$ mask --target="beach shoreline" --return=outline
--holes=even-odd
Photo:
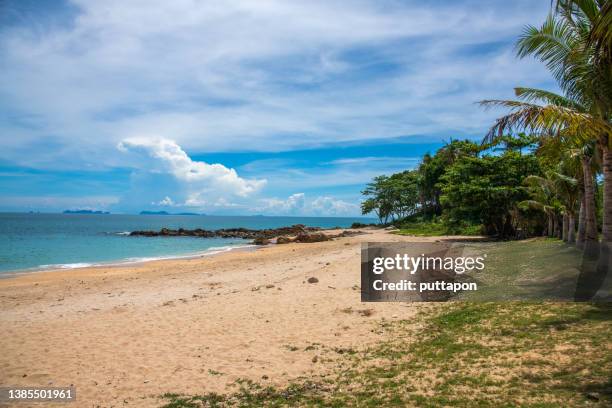
[[[124,399],[131,406],[159,406],[156,396],[168,392],[227,392],[232,383],[241,378],[273,384],[285,384],[297,377],[321,375],[327,371],[335,357],[334,348],[362,348],[380,338],[375,325],[383,319],[408,318],[422,305],[394,303],[360,303],[360,243],[379,241],[430,241],[434,238],[398,236],[383,230],[371,230],[366,234],[315,243],[297,243],[265,246],[253,251],[231,251],[204,258],[151,261],[136,265],[36,272],[0,280],[0,321],[5,333],[0,339],[0,384],[8,386],[75,386],[81,403],[90,406],[122,406]],[[318,278],[316,283],[307,283],[310,277]]]
[[[46,265],[31,268],[14,270],[0,271],[0,282],[4,279],[10,279],[29,274],[47,273],[51,273],[76,270],[88,268],[96,269],[101,268],[119,268],[129,266],[136,266],[152,262],[168,260],[195,259],[206,257],[216,256],[227,252],[256,250],[261,247],[250,242],[243,245],[216,247],[209,248],[201,252],[175,255],[163,255],[147,257],[127,258],[101,262],[88,262]]]

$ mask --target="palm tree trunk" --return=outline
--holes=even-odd
[[[584,241],[587,242],[589,241],[594,242],[598,241],[598,235],[596,213],[595,203],[594,180],[590,164],[590,159],[583,156],[582,161],[584,190],[585,228],[585,234]]]
[[[573,244],[571,243],[575,243],[576,239],[575,213],[570,213],[568,217],[568,243]]]
[[[576,246],[581,249],[584,248],[584,243],[586,232],[586,227],[585,204],[585,195],[583,190],[579,212],[578,225],[578,232],[576,242]]]
[[[612,243],[612,152],[608,146],[607,140],[604,141],[607,143],[602,143],[603,169],[604,180],[603,187],[603,198],[604,200],[603,207],[602,242],[605,244]]]
[[[602,241],[600,245],[600,252],[597,264],[597,274],[595,278],[596,282],[595,286],[600,288],[612,268],[612,152],[609,147],[608,142],[608,137],[605,137],[602,144],[603,168],[604,179],[603,188],[603,212],[602,235]]]
[[[550,237],[554,237],[554,217],[551,213],[547,214],[548,219],[547,234]]]
[[[562,240],[565,242],[569,241],[568,240],[568,225],[569,217],[567,213],[565,213],[563,214],[562,234]]]

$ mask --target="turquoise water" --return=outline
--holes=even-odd
[[[137,261],[211,253],[251,244],[249,240],[235,239],[176,237],[130,237],[125,234],[135,230],[158,230],[164,227],[193,229],[202,228],[209,230],[240,227],[255,229],[273,228],[297,224],[322,227],[347,227],[354,222],[372,222],[372,220],[361,218],[307,217],[213,216],[115,215],[0,213],[0,272],[35,269],[71,268],[108,263]]]

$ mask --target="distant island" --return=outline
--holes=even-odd
[[[98,210],[94,211],[95,210],[66,210],[62,212],[65,214],[110,214],[110,212],[106,211],[102,211]]]
[[[199,213],[184,212],[180,213],[169,213],[166,211],[148,211],[144,210],[139,213],[141,215],[183,215],[200,216],[204,216],[207,214]]]

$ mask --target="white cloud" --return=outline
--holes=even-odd
[[[37,167],[114,167],[122,164],[111,152],[118,141],[144,134],[157,136],[170,135],[189,151],[284,150],[333,142],[414,134],[433,134],[452,131],[481,134],[495,116],[495,112],[484,112],[472,103],[486,97],[509,97],[514,85],[537,86],[550,77],[540,65],[514,59],[509,42],[517,36],[525,23],[542,21],[550,2],[516,1],[472,1],[440,3],[382,1],[285,1],[281,0],[224,2],[184,0],[169,1],[72,0],[76,17],[62,25],[33,24],[4,28],[0,37],[0,58],[3,74],[0,78],[0,106],[11,119],[0,126],[0,158]],[[495,45],[490,52],[472,52],[475,47],[489,42]]]
[[[371,181],[374,177],[384,174],[388,175],[402,171],[415,168],[421,161],[422,157],[410,157],[367,157],[343,158],[306,167],[296,167],[291,161],[275,160],[259,160],[240,167],[242,171],[247,171],[251,174],[266,174],[269,188],[280,190],[293,191],[297,189],[312,190],[345,186],[357,186],[356,191],[361,190],[361,186]]]
[[[358,212],[358,187],[351,194],[340,186],[357,186],[377,175],[413,167],[419,158],[330,158],[309,168],[265,160],[244,165],[236,171],[223,165],[193,161],[186,152],[287,151],[305,147],[341,146],[343,142],[419,134],[420,140],[482,135],[499,112],[482,110],[473,102],[486,98],[512,98],[512,86],[550,86],[550,76],[539,63],[515,58],[511,45],[526,23],[540,24],[551,4],[547,1],[518,0],[434,2],[382,0],[293,0],[232,1],[160,0],[69,0],[71,11],[41,19],[35,15],[0,29],[0,112],[0,161],[36,169],[91,171],[132,168],[131,190],[123,194],[119,208],[131,211],[149,203],[214,211],[247,212],[258,206],[283,213],[304,214]],[[287,196],[296,191],[305,191],[312,200],[303,195]],[[265,180],[267,196],[288,198],[262,198]],[[128,155],[116,154],[118,144]]]
[[[217,195],[225,195],[246,197],[258,191],[266,184],[266,180],[249,180],[239,177],[236,171],[219,164],[210,164],[200,161],[193,161],[181,147],[173,141],[166,139],[152,139],[141,138],[137,139],[127,139],[119,143],[117,147],[120,151],[144,154],[146,159],[152,159],[146,161],[146,170],[153,172],[169,173],[187,186],[192,198],[205,193]]]
[[[276,214],[295,214],[300,212],[303,210],[305,202],[305,193],[294,193],[285,200],[274,198],[266,198],[260,200],[261,206],[254,209],[257,212],[270,212]]]
[[[171,207],[176,205],[175,204],[173,200],[168,196],[165,196],[161,201],[157,202],[153,202],[151,203],[152,205],[161,206],[167,206]]]
[[[134,210],[146,203],[145,198],[153,197],[152,205],[159,206],[195,208],[201,210],[239,208],[240,204],[261,190],[266,183],[266,179],[249,179],[240,177],[235,170],[218,163],[212,164],[192,159],[178,144],[168,139],[132,138],[120,142],[116,147],[123,153],[127,163],[133,170],[130,190],[122,199],[121,206]],[[164,198],[158,202],[160,194]],[[237,204],[232,200],[238,200]]]
[[[317,197],[313,200],[307,200],[305,193],[294,193],[285,200],[276,198],[260,199],[261,206],[252,211],[259,212],[276,214],[291,215],[322,216],[356,216],[360,215],[359,205],[351,203],[329,196],[321,196]]]
[[[326,196],[317,198],[310,204],[314,213],[327,216],[332,215],[340,216],[343,215],[358,215],[360,210],[359,205],[336,199],[332,197]]]

